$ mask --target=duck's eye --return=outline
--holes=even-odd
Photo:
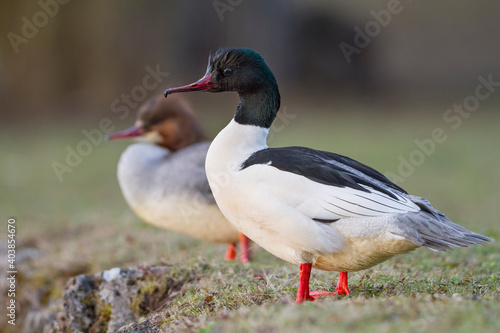
[[[223,72],[223,75],[226,77],[231,75],[232,74],[232,70],[230,68],[226,68]]]

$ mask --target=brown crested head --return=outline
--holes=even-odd
[[[151,98],[141,105],[137,113],[135,125],[127,130],[108,135],[109,139],[137,137],[142,136],[147,138],[159,145],[172,151],[176,151],[198,142],[205,140],[206,136],[199,120],[186,100],[177,96],[174,98],[164,99],[159,95]]]
[[[136,125],[144,136],[149,137],[159,145],[164,147],[172,151],[176,151],[193,144],[204,140],[206,136],[199,120],[194,113],[190,105],[182,98],[177,98],[169,100],[165,99],[158,95],[145,102],[138,110],[137,115]]]

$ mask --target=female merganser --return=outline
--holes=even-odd
[[[350,158],[333,153],[302,147],[268,148],[266,140],[271,125],[277,114],[280,104],[280,96],[276,80],[261,56],[250,49],[219,49],[209,60],[207,71],[203,78],[191,85],[165,90],[165,96],[171,93],[202,90],[211,92],[238,91],[240,101],[234,119],[216,136],[207,153],[206,172],[216,201],[226,218],[251,239],[276,256],[300,266],[300,280],[296,299],[298,303],[320,295],[327,296],[335,293],[323,291],[308,291],[311,268],[341,272],[336,290],[337,294],[348,294],[347,273],[369,268],[396,255],[408,252],[422,246],[435,251],[467,246],[493,240],[453,223],[442,213],[433,208],[427,200],[409,194],[377,171]]]
[[[143,220],[159,227],[179,232],[195,238],[222,243],[229,243],[226,254],[226,260],[233,260],[236,256],[236,243],[239,239],[241,243],[241,262],[249,262],[249,239],[238,232],[223,216],[217,206],[207,180],[204,166],[206,155],[210,142],[204,141],[205,135],[200,123],[187,103],[183,100],[178,98],[166,101],[161,95],[148,101],[138,109],[136,124],[125,131],[109,134],[108,139],[144,137],[156,144],[144,142],[130,145],[123,153],[118,164],[118,181],[125,199],[134,212]]]

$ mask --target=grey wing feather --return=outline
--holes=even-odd
[[[181,151],[177,152],[182,162],[179,166],[181,169],[176,173],[179,175],[185,174],[184,185],[183,183],[184,189],[192,191],[198,195],[198,199],[203,201],[208,204],[215,204],[215,200],[207,179],[205,169],[205,164],[206,154],[210,143],[208,142],[195,144],[185,148]]]
[[[396,215],[396,230],[390,230],[395,234],[403,237],[419,245],[435,251],[445,251],[455,247],[465,247],[476,244],[494,240],[488,237],[473,232],[464,227],[452,222],[442,213],[431,206],[430,202],[425,199],[419,197],[407,195],[415,204],[421,208],[421,211],[404,213]]]

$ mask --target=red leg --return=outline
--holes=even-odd
[[[300,277],[297,295],[296,298],[296,303],[301,303],[304,301],[313,301],[314,297],[310,296],[309,291],[309,282],[312,265],[311,263],[307,263],[305,264],[300,264],[299,268],[300,270]]]
[[[339,274],[339,278],[338,283],[335,289],[337,293],[337,294],[341,295],[342,294],[348,295],[349,294],[348,281],[348,273],[346,272],[340,272]]]
[[[234,260],[236,257],[236,245],[235,243],[232,243],[228,244],[225,256],[225,260]]]
[[[250,239],[246,236],[240,232],[239,236],[240,246],[240,260],[242,263],[246,263],[250,262]]]

